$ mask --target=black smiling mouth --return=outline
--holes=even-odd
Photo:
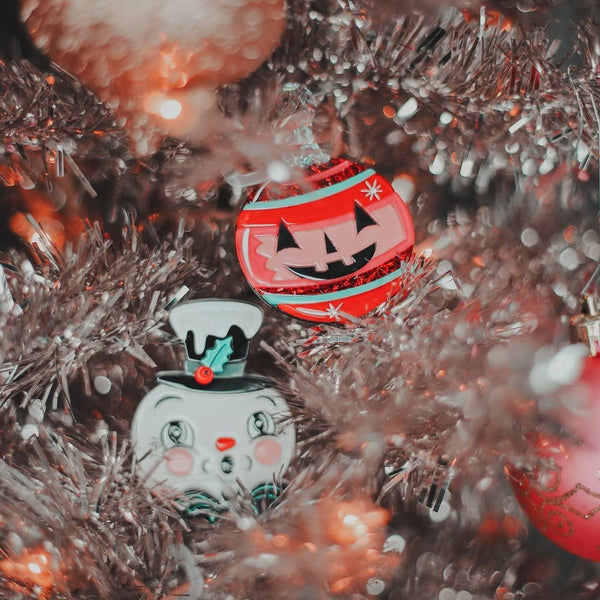
[[[353,262],[347,266],[342,260],[328,262],[325,270],[318,270],[313,266],[292,266],[285,264],[288,270],[302,278],[316,280],[331,280],[346,277],[355,273],[367,265],[374,256],[377,244],[373,243],[360,251],[352,255]],[[281,220],[278,233],[277,252],[290,248],[296,248],[300,247],[285,223]],[[376,221],[361,207],[359,203],[355,201],[354,208],[354,215],[357,236],[364,228],[378,225]],[[337,253],[337,249],[325,232],[324,237],[327,254]]]
[[[345,277],[358,271],[368,264],[375,254],[377,244],[373,243],[362,250],[352,255],[354,262],[349,265],[344,264],[343,260],[339,260],[328,263],[325,271],[319,271],[314,267],[300,267],[285,265],[291,272],[303,278],[318,280],[330,280]]]

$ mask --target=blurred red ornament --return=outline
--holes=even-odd
[[[251,286],[263,300],[289,314],[306,320],[322,322],[338,322],[365,315],[390,297],[404,290],[403,283],[407,270],[406,262],[411,257],[414,243],[414,230],[408,208],[389,183],[373,170],[347,160],[336,159],[326,164],[311,167],[301,181],[281,183],[269,182],[253,190],[249,200],[240,213],[237,224],[236,247],[242,269]]]
[[[152,153],[165,135],[200,141],[220,122],[213,90],[219,86],[236,81],[250,74],[267,59],[277,44],[285,25],[285,6],[283,0],[143,0],[105,0],[101,3],[84,0],[22,0],[21,14],[35,44],[60,66],[79,78],[113,110],[130,135],[132,143],[140,154]]]
[[[598,435],[598,425],[600,421],[600,357],[587,357],[584,362],[582,373],[577,383],[570,388],[574,397],[586,400],[587,410],[585,415],[569,416],[565,420],[570,429],[579,439],[573,442],[553,439],[540,435],[533,441],[535,450],[542,460],[542,465],[534,473],[526,474],[514,468],[510,468],[510,474],[518,501],[534,525],[548,538],[562,548],[581,557],[600,562],[600,439]]]

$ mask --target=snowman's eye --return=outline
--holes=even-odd
[[[161,439],[163,446],[167,449],[176,446],[192,446],[194,441],[193,431],[190,425],[184,421],[171,421],[164,426],[161,432]]]
[[[251,415],[248,420],[248,432],[251,439],[267,435],[275,435],[276,430],[275,423],[272,416],[266,412],[260,411],[261,412],[256,412]]]

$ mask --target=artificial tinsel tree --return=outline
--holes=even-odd
[[[406,0],[93,0],[5,0],[0,10],[0,424],[0,597],[10,599],[172,599],[592,600],[600,597],[600,445],[597,434],[600,404],[598,286],[599,270],[600,27],[595,2],[550,0],[425,2]]]

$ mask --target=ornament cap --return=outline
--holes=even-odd
[[[588,348],[591,356],[594,357],[598,355],[600,348],[600,316],[596,299],[592,294],[584,294],[580,297],[581,309],[581,313],[572,318],[571,324],[575,329],[578,340],[585,344]]]

